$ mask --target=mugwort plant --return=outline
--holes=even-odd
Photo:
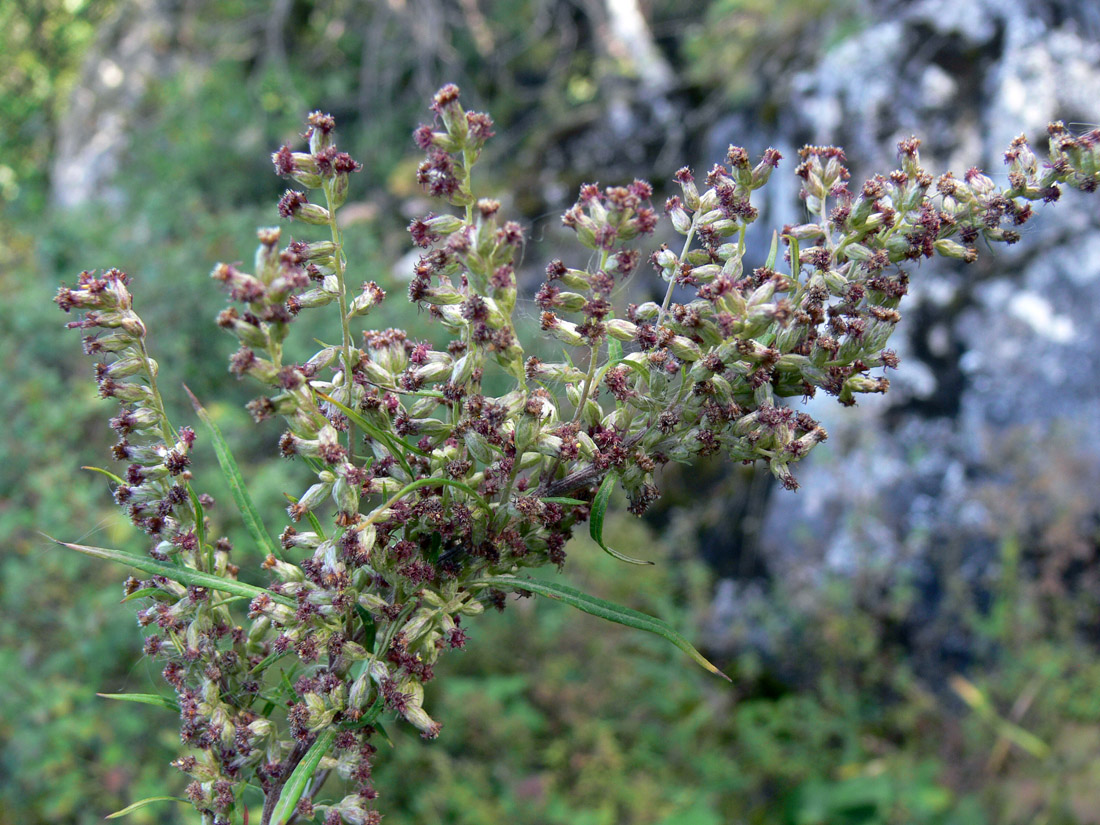
[[[886,393],[889,381],[876,371],[899,364],[886,345],[900,318],[911,263],[938,255],[972,262],[981,243],[1016,243],[1036,201],[1054,202],[1064,186],[1091,191],[1100,183],[1100,130],[1079,137],[1052,123],[1048,157],[1041,163],[1022,136],[1007,149],[1008,187],[1000,188],[978,170],[935,178],[921,167],[916,138],[899,143],[899,168],[852,188],[841,149],[807,145],[797,158],[808,222],[773,233],[769,259],[751,270],[745,263],[745,235],[757,217],[752,194],[767,184],[782,157],[771,148],[755,163],[737,146],[700,181],[685,167],[663,211],[683,245],[646,249],[660,219],[648,182],[584,187],[563,220],[585,252],[549,263],[537,296],[540,331],[516,327],[516,258],[525,230],[475,190],[472,172],[494,128],[489,115],[463,110],[457,88],[448,84],[433,99],[434,120],[413,133],[425,155],[417,180],[442,206],[408,228],[422,252],[407,294],[445,330],[451,342],[438,350],[398,329],[362,329],[362,319],[386,298],[377,283],[351,285],[338,212],[359,164],[335,146],[333,117],[316,111],[308,117],[307,152],[286,145],[273,154],[275,172],[292,183],[277,208],[304,236],[288,240],[279,228],[263,228],[251,273],[223,262],[211,273],[231,300],[216,323],[240,342],[228,369],[261,387],[248,409],[256,420],[281,419],[280,453],[308,465],[313,483],[292,497],[280,538],[269,536],[228,446],[198,399],[192,400],[256,548],[266,557],[261,570],[241,571],[207,519],[210,498],[195,489],[190,464],[196,432],[169,422],[158,386],[159,373],[123,272],[85,273],[55,297],[60,309],[83,313],[69,327],[82,330],[102,397],[119,401],[114,457],[127,467],[112,478],[115,498],[149,540],[146,554],[72,544],[67,547],[140,570],[124,584],[127,598],[138,602],[146,655],[160,659],[174,698],[129,694],[113,697],[164,705],[180,713],[183,753],[173,764],[192,779],[185,793],[206,823],[248,822],[243,790],[251,785],[264,794],[261,825],[299,820],[364,825],[380,821],[371,771],[384,718],[395,714],[432,739],[442,728],[424,705],[424,688],[441,653],[467,645],[467,622],[489,607],[504,609],[508,592],[554,598],[595,615],[662,636],[710,671],[720,674],[683,636],[658,619],[526,573],[535,567],[564,565],[568,538],[584,522],[601,548],[624,562],[646,563],[604,543],[603,520],[614,487],[624,489],[632,512],[640,514],[657,498],[656,473],[663,464],[719,453],[741,462],[763,461],[788,490],[798,487],[791,468],[827,436],[817,421],[784,401],[824,392],[851,406],[859,393]],[[299,364],[283,356],[288,335],[324,313],[338,313],[342,337]],[[617,286],[650,264],[667,285],[663,301],[616,307]],[[562,361],[543,361],[524,350],[539,333],[565,345]],[[344,782],[344,796],[317,797],[333,772]],[[677,285],[692,296],[676,303]]]

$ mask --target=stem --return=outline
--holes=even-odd
[[[592,484],[603,477],[607,470],[601,470],[592,465],[588,464],[556,481],[548,483],[539,495],[551,497],[561,496]],[[630,449],[641,441],[644,433],[640,433],[626,440],[624,447]]]
[[[311,739],[309,743],[297,742],[294,748],[289,756],[277,782],[267,790],[261,818],[260,825],[270,825],[270,820],[283,788],[287,780],[307,752],[312,741]]]
[[[462,151],[463,161],[463,167],[465,178],[463,182],[465,190],[472,196],[472,166],[476,161],[476,157],[472,157],[471,152],[465,146]],[[474,209],[475,201],[472,201],[465,206],[465,215],[467,224],[473,224],[474,218]]]
[[[164,438],[166,448],[170,448],[176,442],[177,437],[168,420],[162,397],[157,386],[155,371],[150,367],[151,361],[145,346],[144,338],[140,338],[139,343],[140,349],[154,404],[160,420],[162,437]]]
[[[576,425],[579,421],[588,398],[596,370],[599,348],[599,344],[593,344],[590,348],[590,361],[581,395],[571,423]],[[561,465],[561,456],[559,452],[549,472],[539,484],[540,489],[551,483]],[[602,250],[598,270],[603,270],[606,265],[609,255],[609,250]],[[670,296],[666,295],[666,304]],[[517,455],[517,461],[521,458]],[[669,294],[671,294],[671,283]]]
[[[590,349],[590,361],[583,388],[581,397],[577,406],[573,419],[574,424],[578,423],[590,392],[592,382],[595,374],[598,357],[599,348],[599,344],[593,344]],[[606,265],[609,255],[609,250],[603,250],[601,254],[600,262],[598,270],[603,270]],[[666,303],[668,299],[666,295]]]
[[[476,504],[491,514],[492,510],[489,504],[477,494],[475,490],[459,482],[446,478],[430,477],[416,480],[406,485],[374,511],[372,515],[362,521],[353,528],[356,532],[362,531],[379,520],[384,512],[409,493],[421,488],[429,486],[437,486],[454,487],[462,490],[471,496]]]
[[[573,419],[572,423],[577,424],[581,417],[590,393],[592,383],[595,375],[598,358],[599,348],[599,344],[593,344],[590,348],[589,366],[586,374],[581,396],[578,403]]]
[[[165,443],[165,449],[170,450],[175,444],[178,438],[168,419],[163,400],[157,384],[155,371],[152,367],[153,360],[149,357],[143,336],[139,341],[139,346],[154,405],[160,421],[161,433]],[[208,547],[205,556],[205,569],[204,571],[204,548],[200,545],[193,555],[193,559],[196,569],[202,572],[214,572],[214,555],[212,546]],[[191,508],[197,536],[202,534],[200,530],[202,515],[192,504]]]
[[[346,392],[348,406],[354,408],[355,402],[352,393],[352,376],[351,335],[348,314],[348,308],[344,272],[344,257],[341,238],[336,219],[336,212],[331,194],[330,182],[326,181],[324,189],[329,213],[329,225],[334,246],[334,266],[339,288],[338,297],[341,317],[344,370],[344,388]],[[354,423],[348,420],[348,444],[349,454],[354,454],[355,432]]]
[[[826,249],[831,253],[835,252],[835,247],[829,225],[827,201],[828,192],[826,196],[822,198],[819,213],[819,218]]]
[[[662,305],[659,312],[656,324],[659,327],[670,305],[671,299],[676,282],[675,274],[670,280]],[[679,257],[679,261],[683,261],[689,250],[694,237],[695,228],[695,220],[694,216],[691,225],[685,239],[685,242]]]

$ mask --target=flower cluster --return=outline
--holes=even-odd
[[[451,343],[439,350],[396,329],[358,330],[359,321],[386,297],[373,281],[351,289],[337,214],[358,163],[334,146],[334,119],[318,112],[309,116],[307,153],[284,146],[272,156],[276,172],[298,184],[278,201],[282,218],[328,230],[327,238],[284,242],[279,229],[262,229],[252,274],[222,263],[212,270],[232,301],[217,323],[240,342],[229,369],[263,387],[248,407],[257,421],[281,418],[280,453],[308,464],[314,478],[290,500],[287,526],[276,543],[253,518],[254,539],[267,552],[264,589],[237,582],[226,540],[210,541],[203,511],[210,501],[191,490],[188,463],[194,432],[169,425],[156,385],[157,371],[121,272],[83,273],[76,287],[58,292],[61,309],[84,311],[85,350],[103,358],[96,371],[102,395],[121,401],[115,457],[130,464],[115,496],[151,538],[152,579],[128,582],[128,595],[148,599],[139,622],[156,628],[145,650],[165,660],[164,676],[176,691],[188,753],[175,764],[194,779],[186,792],[208,823],[229,822],[249,782],[265,792],[264,825],[293,805],[329,824],[378,822],[371,779],[376,718],[391,711],[433,739],[442,727],[424,708],[424,688],[441,653],[466,645],[465,619],[504,604],[504,586],[525,593],[524,568],[563,564],[572,529],[591,518],[596,538],[611,484],[620,484],[639,515],[658,497],[655,473],[664,464],[719,452],[744,462],[763,461],[788,489],[798,486],[790,467],[827,437],[819,423],[782,400],[824,391],[847,405],[860,393],[887,391],[889,381],[871,371],[898,366],[886,344],[897,323],[911,262],[936,255],[973,261],[979,241],[1015,243],[1035,201],[1055,201],[1062,185],[1092,191],[1100,181],[1100,132],[1077,137],[1053,124],[1049,159],[1042,167],[1022,137],[1008,150],[1009,188],[1000,189],[978,171],[935,179],[920,166],[916,139],[899,144],[900,168],[852,190],[841,149],[806,146],[796,169],[810,221],[775,233],[769,259],[753,269],[746,263],[746,234],[759,215],[751,200],[782,160],[771,148],[756,163],[738,146],[699,183],[686,167],[664,209],[683,247],[662,245],[647,258],[668,286],[662,303],[616,306],[619,289],[646,257],[640,245],[659,226],[650,184],[585,185],[562,221],[589,252],[584,267],[552,260],[536,296],[541,330],[575,353],[556,363],[528,357],[513,318],[517,299],[516,258],[525,230],[502,216],[500,202],[476,195],[470,174],[494,128],[488,115],[463,110],[456,86],[443,87],[433,101],[434,122],[416,129],[415,142],[427,153],[417,178],[444,211],[413,221],[408,231],[421,251],[407,294],[447,330]],[[293,324],[336,307],[343,337],[300,364],[286,361],[283,346]],[[312,799],[332,770],[349,783],[351,792],[331,805]],[[235,622],[226,593],[248,595],[247,626]],[[505,375],[509,391],[492,395],[487,374]],[[318,773],[310,784],[290,781],[302,764]]]

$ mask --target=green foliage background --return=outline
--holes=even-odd
[[[140,635],[119,586],[126,572],[55,549],[38,531],[97,544],[138,547],[142,542],[116,512],[103,479],[78,467],[107,464],[109,405],[95,397],[90,366],[50,300],[58,284],[85,268],[120,267],[130,272],[177,419],[187,421],[178,386],[185,381],[206,402],[236,451],[276,532],[285,491],[299,486],[271,456],[278,429],[253,426],[241,406],[250,393],[224,373],[230,343],[211,323],[223,300],[206,275],[215,261],[247,259],[255,226],[272,223],[280,182],[269,172],[266,151],[295,135],[308,108],[330,108],[342,119],[344,141],[366,164],[363,221],[350,232],[356,276],[378,279],[393,294],[374,323],[424,329],[402,299],[389,267],[406,248],[398,206],[412,194],[409,132],[423,112],[425,86],[456,79],[499,121],[496,188],[525,176],[532,144],[595,100],[618,68],[594,51],[578,10],[567,13],[580,32],[574,50],[563,53],[532,24],[549,4],[507,0],[480,3],[496,49],[486,54],[471,21],[445,31],[443,47],[384,65],[387,86],[368,89],[388,53],[371,63],[371,45],[392,35],[393,19],[342,0],[291,3],[279,60],[264,51],[265,2],[195,3],[178,71],[151,83],[140,105],[115,202],[62,211],[50,207],[47,172],[67,107],[103,23],[135,9],[123,0],[1,0],[0,25],[0,358],[5,366],[0,414],[0,824],[91,823],[141,797],[179,792],[183,784],[167,765],[178,744],[174,719],[152,708],[102,701],[94,692],[158,691],[161,678],[138,653]],[[971,713],[948,685],[920,682],[889,630],[892,617],[859,610],[849,582],[826,582],[825,605],[809,615],[777,584],[766,621],[782,624],[804,676],[792,683],[752,654],[721,663],[736,681],[732,690],[681,660],[671,648],[545,601],[520,602],[473,625],[470,649],[444,660],[428,700],[445,733],[431,745],[392,725],[396,748],[381,755],[376,776],[388,822],[496,825],[722,825],[733,822],[802,824],[1099,823],[1100,657],[1075,631],[1097,617],[1095,604],[1076,604],[1073,621],[1052,621],[1014,562],[1020,550],[1008,536],[992,609],[970,610],[970,623],[992,650],[989,668],[968,675],[992,710]],[[799,39],[810,19],[799,3],[717,0],[690,14],[669,0],[648,4],[654,30],[699,99],[736,100],[752,93],[751,66]],[[711,576],[692,551],[621,515],[608,521],[609,542],[661,561],[656,570],[618,565],[585,540],[575,541],[565,575],[577,586],[667,618],[693,638],[706,615]],[[219,500],[214,516],[237,546],[239,564],[256,564],[209,455],[199,450],[198,481]],[[1021,724],[1049,748],[1035,755],[1014,746],[1005,718],[1026,698]],[[840,28],[859,24],[848,2],[817,2],[811,20],[834,15]],[[135,812],[134,823],[189,822],[181,806]],[[885,600],[901,616],[915,595],[897,581]]]

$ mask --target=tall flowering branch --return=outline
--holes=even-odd
[[[663,209],[683,244],[646,253],[642,245],[659,224],[649,183],[584,187],[562,221],[590,253],[583,269],[552,260],[537,295],[540,331],[577,352],[558,363],[527,356],[516,323],[516,253],[525,240],[522,225],[502,217],[500,202],[478,195],[471,173],[495,127],[487,114],[463,110],[456,86],[446,86],[433,98],[433,120],[413,136],[426,155],[417,179],[442,210],[413,221],[408,231],[422,250],[407,295],[448,331],[452,341],[440,351],[398,329],[360,330],[361,318],[386,297],[373,281],[352,290],[337,216],[358,163],[336,148],[331,115],[309,115],[306,152],[284,146],[272,156],[277,174],[296,183],[277,204],[280,217],[328,236],[284,242],[280,228],[261,229],[252,273],[221,263],[211,273],[232,299],[217,323],[240,342],[229,371],[263,387],[248,407],[256,421],[281,418],[280,453],[308,465],[312,482],[289,499],[288,523],[276,544],[265,532],[226,444],[198,404],[256,545],[271,549],[258,574],[267,587],[238,582],[227,540],[212,541],[188,468],[194,432],[169,424],[125,275],[82,273],[76,287],[59,290],[59,307],[84,312],[85,350],[96,357],[101,395],[121,401],[115,457],[129,464],[114,494],[151,541],[147,556],[69,545],[152,573],[127,582],[128,595],[145,599],[138,621],[152,630],[144,650],[165,661],[164,677],[175,691],[187,753],[174,763],[192,779],[186,793],[207,824],[230,823],[249,784],[263,791],[262,825],[320,815],[326,825],[376,823],[373,725],[381,713],[396,714],[433,739],[443,728],[424,708],[424,688],[441,653],[467,644],[466,618],[505,604],[505,591],[548,594],[588,612],[661,635],[716,673],[688,641],[662,622],[554,583],[522,577],[526,568],[565,564],[567,539],[582,522],[608,553],[637,562],[603,544],[602,523],[613,486],[621,485],[638,515],[659,496],[654,477],[661,464],[717,453],[745,462],[763,461],[788,489],[798,487],[791,468],[827,436],[819,423],[783,400],[824,391],[851,406],[859,393],[886,393],[890,382],[871,371],[898,366],[886,344],[898,322],[912,262],[938,255],[972,262],[980,241],[1015,243],[1035,201],[1054,202],[1064,185],[1092,192],[1100,182],[1100,131],[1077,137],[1053,123],[1046,163],[1019,137],[1006,153],[1010,186],[1000,189],[978,170],[934,178],[921,167],[915,138],[899,144],[899,168],[852,189],[841,149],[805,146],[796,165],[810,221],[775,232],[770,259],[750,270],[744,242],[759,214],[751,201],[782,160],[771,148],[755,163],[737,146],[698,183],[687,167],[675,175],[681,191]],[[300,363],[286,363],[283,346],[293,327],[314,312],[339,312],[341,340]],[[616,307],[617,289],[646,257],[667,285],[662,302]],[[346,793],[337,801],[317,796],[332,773],[344,780]],[[490,395],[486,375],[495,371],[510,383],[504,395]],[[691,296],[674,302],[677,285]]]

